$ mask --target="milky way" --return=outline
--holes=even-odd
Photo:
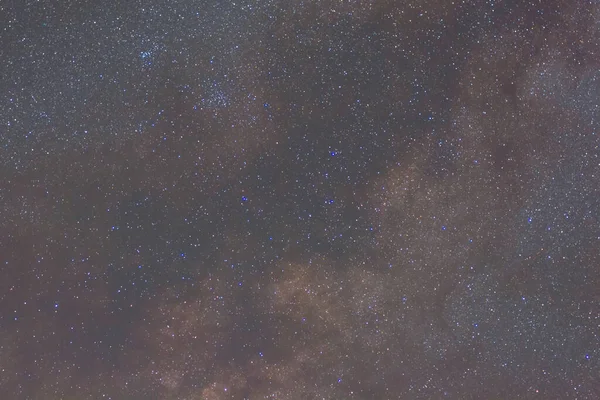
[[[0,4],[0,395],[3,399],[374,400],[383,399],[599,399],[600,393],[600,3],[596,1],[279,1],[115,1],[6,1]]]

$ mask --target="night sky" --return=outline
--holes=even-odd
[[[600,1],[302,0],[173,0],[99,1],[1,0],[0,11],[0,398],[42,400],[175,400],[600,399]]]

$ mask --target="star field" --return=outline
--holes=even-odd
[[[600,3],[596,1],[401,1],[199,0],[104,2],[73,0],[7,1],[0,2],[0,397],[4,399],[311,400],[461,399],[600,399]]]

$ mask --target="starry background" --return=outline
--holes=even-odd
[[[240,399],[600,399],[600,11],[599,1],[461,1],[141,0],[123,2],[3,0],[0,4],[0,385],[3,399],[157,399],[209,400]]]

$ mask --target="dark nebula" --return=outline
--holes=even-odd
[[[0,399],[183,400],[590,399],[600,399],[600,9],[599,1],[297,0],[3,1],[0,8]]]

